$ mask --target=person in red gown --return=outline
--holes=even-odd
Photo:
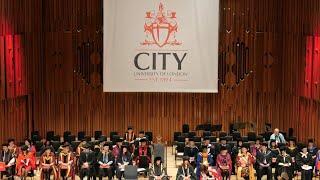
[[[35,157],[33,152],[29,152],[28,150],[28,146],[25,145],[21,147],[21,151],[18,156],[16,164],[17,175],[20,176],[21,179],[26,179],[27,175],[34,172],[33,171],[36,167],[36,162]]]
[[[70,178],[74,180],[75,179],[74,168],[74,156],[72,152],[71,153],[70,148],[68,144],[64,145],[61,147],[63,148],[58,157],[58,178],[66,179]]]
[[[39,163],[40,171],[40,179],[43,180],[50,180],[51,173],[52,174],[54,175],[54,179],[57,179],[57,169],[55,165],[56,160],[55,156],[50,147],[47,147],[44,151],[44,152],[40,158],[40,165]]]

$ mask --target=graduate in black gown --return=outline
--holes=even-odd
[[[132,157],[130,152],[129,151],[129,147],[124,145],[123,145],[121,149],[120,153],[117,159],[116,158],[117,167],[116,171],[116,175],[118,179],[121,179],[124,173],[125,166],[130,165],[132,165]]]
[[[169,180],[169,178],[167,174],[167,170],[162,161],[162,158],[160,157],[155,157],[153,165],[150,169],[149,174],[149,180]]]
[[[268,180],[272,180],[272,166],[271,168],[272,161],[272,157],[273,157],[272,153],[268,147],[267,143],[262,143],[261,146],[260,150],[258,151],[256,156],[257,168],[256,170],[257,174],[257,179],[260,180],[264,174],[267,174],[267,178]],[[275,178],[276,180],[276,177]]]
[[[187,145],[184,149],[184,156],[188,156],[189,157],[189,161],[191,165],[192,165],[194,169],[196,165],[196,160],[199,150],[197,146],[196,146],[193,138],[190,138],[189,141],[189,145]]]
[[[287,147],[287,154],[289,154],[292,160],[292,167],[295,172],[297,169],[296,163],[296,159],[295,159],[297,155],[299,152],[299,150],[297,146],[296,145],[296,139],[292,137],[290,138],[289,139],[289,143]]]
[[[112,179],[114,174],[114,169],[115,159],[111,151],[112,147],[111,145],[105,144],[104,145],[102,151],[98,154],[97,161],[99,165],[99,178],[100,180],[104,177],[108,176],[108,179]]]
[[[281,147],[280,150],[280,155],[278,155],[277,160],[277,174],[278,178],[287,179],[291,180],[292,178],[292,161],[290,156],[286,153],[286,149],[285,147]]]
[[[95,157],[94,152],[90,150],[90,145],[87,143],[83,145],[83,150],[80,154],[79,161],[79,175],[81,180],[85,177],[87,176],[89,180],[94,174],[94,169]]]
[[[302,180],[312,180],[313,172],[312,174],[314,163],[312,156],[312,154],[308,152],[307,146],[305,145],[304,144],[301,148],[301,152],[298,153],[296,157],[296,161],[298,169],[301,172],[301,176]]]
[[[176,177],[176,180],[195,180],[197,179],[196,175],[194,171],[194,168],[190,165],[189,158],[188,156],[184,156],[183,158],[183,162],[181,166],[179,166]]]

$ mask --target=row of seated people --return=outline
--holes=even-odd
[[[275,139],[271,139],[269,143],[265,142],[261,139],[257,139],[254,144],[243,143],[242,139],[239,139],[236,146],[232,147],[227,143],[226,139],[221,138],[219,144],[212,144],[209,138],[205,138],[200,148],[196,146],[192,138],[191,137],[184,149],[184,161],[183,166],[188,165],[190,174],[185,170],[179,168],[177,177],[185,177],[190,175],[191,179],[200,179],[209,176],[219,179],[230,179],[231,174],[236,174],[239,179],[255,179],[255,171],[258,179],[261,179],[263,175],[267,175],[268,180],[274,178],[292,179],[297,174],[301,175],[302,179],[311,180],[313,176],[313,172],[318,175],[320,167],[320,154],[313,142],[310,139],[307,145],[300,144],[297,148],[295,138],[290,138],[288,145],[283,145]],[[281,144],[280,148],[277,144]],[[192,174],[193,170],[196,174]],[[276,171],[273,173],[272,169]]]
[[[40,158],[37,162],[36,149],[29,140],[25,140],[25,145],[19,147],[15,145],[14,140],[9,140],[9,144],[3,144],[3,151],[1,151],[0,160],[0,172],[13,180],[15,175],[23,179],[33,174],[34,170],[39,169],[41,179],[50,179],[50,177],[54,177],[54,179],[75,179],[75,175],[78,174],[82,180],[85,177],[92,179],[107,177],[111,180],[115,175],[119,180],[123,177],[125,166],[130,165],[136,166],[146,174],[148,173],[150,179],[156,179],[161,176],[163,178],[167,177],[164,165],[163,166],[164,154],[164,145],[161,140],[161,136],[157,136],[157,142],[150,144],[147,138],[141,136],[136,137],[130,128],[125,135],[125,139],[118,138],[115,145],[109,142],[100,142],[98,145],[92,146],[90,142],[82,141],[74,152],[69,143],[64,143],[56,153],[54,149],[48,142],[47,146],[42,149]],[[152,153],[156,157],[153,166],[151,162]],[[123,141],[127,142],[128,145],[123,145]],[[151,152],[151,145],[153,146],[153,152]],[[135,143],[139,141],[138,145]]]

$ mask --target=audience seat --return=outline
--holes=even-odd
[[[192,138],[195,140],[193,141],[197,142],[201,142],[201,137],[196,136]]]
[[[247,134],[248,138],[248,141],[256,141],[257,137],[256,133],[254,132],[248,132]]]
[[[95,139],[99,139],[102,135],[102,131],[95,131],[94,133],[94,137]]]
[[[241,133],[238,131],[234,131],[232,134],[234,142],[235,141],[236,141],[241,138]]]
[[[78,134],[78,140],[81,141],[85,138],[86,134],[85,131],[79,131]]]
[[[46,134],[46,138],[48,141],[52,141],[54,136],[54,131],[48,131]]]
[[[124,174],[124,178],[127,180],[137,180],[138,178],[137,166],[129,165],[127,166],[125,166]]]
[[[113,131],[111,132],[110,133],[110,140],[113,141],[113,139],[114,135],[118,135],[118,132]]]
[[[60,141],[53,141],[51,142],[53,149],[54,147],[54,149],[56,153],[61,145]]]
[[[145,134],[146,138],[150,141],[153,141],[153,133],[148,131],[149,132],[145,132]]]
[[[65,131],[63,134],[64,141],[66,141],[67,138],[68,140],[68,136],[72,134],[70,131]]]
[[[227,133],[225,132],[220,132],[219,134],[219,138],[224,137],[228,136],[227,135]]]
[[[196,136],[196,132],[189,132],[188,135],[188,137],[192,137]]]
[[[242,141],[244,142],[248,142],[249,140],[248,141],[248,136],[242,136]]]
[[[76,140],[75,136],[73,135],[69,135],[65,141],[69,143],[70,143]]]
[[[59,141],[60,143],[60,135],[56,135],[54,136],[53,136],[52,140],[55,141]]]
[[[215,136],[210,136],[209,138],[211,143],[216,142],[217,142],[217,137]]]
[[[211,136],[211,132],[209,131],[203,131],[202,137],[210,137]]]
[[[181,136],[182,133],[180,132],[174,132],[174,141],[178,142],[176,141],[178,141],[178,137]]]

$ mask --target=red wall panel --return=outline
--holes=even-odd
[[[5,49],[6,67],[6,81],[7,85],[6,86],[7,98],[14,98],[15,96],[15,75],[14,70],[15,72],[14,62],[14,58],[13,53],[14,55],[13,46],[13,36],[11,35],[6,35],[5,38]]]
[[[6,84],[5,80],[6,82],[5,75],[5,54],[4,37],[2,36],[0,36],[0,100],[2,100],[6,98],[5,95]]]

